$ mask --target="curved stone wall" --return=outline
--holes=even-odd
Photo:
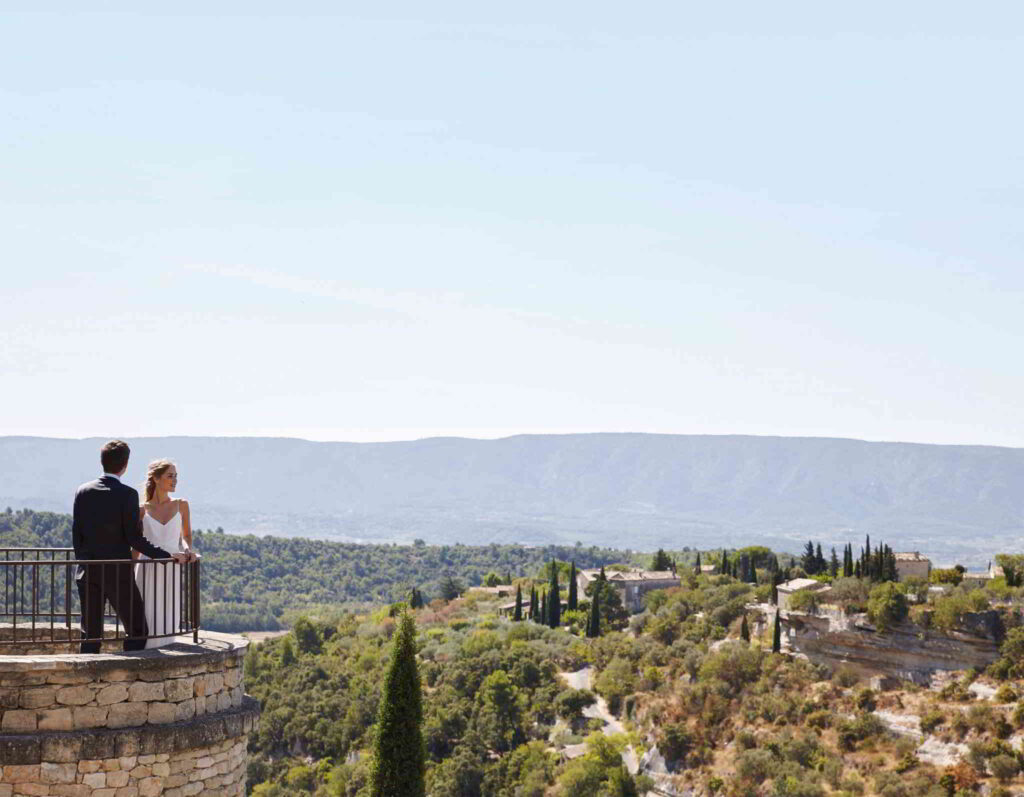
[[[145,797],[149,795],[244,794],[247,737],[258,721],[258,703],[244,694],[242,662],[248,642],[240,637],[203,631],[199,645],[181,642],[162,648],[131,653],[0,656],[0,797],[19,795],[99,795],[103,797]]]

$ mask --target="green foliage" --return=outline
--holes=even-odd
[[[321,639],[318,630],[307,617],[300,617],[294,624],[291,632],[295,639],[297,647],[300,653],[307,654],[315,654],[320,652],[321,648]]]
[[[390,664],[385,677],[377,719],[377,728],[371,777],[371,794],[375,797],[388,797],[392,795],[425,796],[425,748],[422,733],[423,714],[420,681],[416,655],[416,625],[411,615],[403,614],[392,648]]]
[[[941,569],[937,568],[932,570],[929,577],[930,582],[934,584],[947,584],[955,586],[960,584],[963,578],[963,571],[955,568]]]
[[[623,560],[624,552],[604,548],[560,546],[529,548],[517,545],[408,545],[343,543],[311,539],[229,534],[219,530],[195,530],[193,542],[202,557],[202,627],[227,632],[286,629],[299,614],[315,615],[323,619],[340,608],[363,608],[367,605],[411,600],[410,589],[415,585],[426,603],[441,594],[441,581],[449,575],[462,587],[481,584],[489,572],[521,574],[539,571],[553,558],[565,561],[566,571],[571,556],[579,567],[589,568]],[[0,514],[0,547],[69,547],[71,543],[70,516],[62,514],[25,510]]]
[[[673,568],[674,563],[671,557],[660,547],[651,559],[650,570],[655,571],[667,571]]]
[[[596,702],[596,697],[592,691],[585,689],[573,689],[569,688],[560,692],[555,699],[554,703],[555,711],[559,717],[571,721],[581,719],[583,710]]]
[[[1024,555],[1020,554],[1001,554],[996,554],[995,561],[1003,570],[1006,585],[1010,587],[1018,587],[1024,585]]]
[[[868,601],[867,612],[869,618],[879,631],[883,632],[906,619],[909,609],[907,599],[901,586],[892,582],[884,582],[872,588]]]
[[[788,600],[788,609],[800,612],[815,613],[819,607],[822,601],[821,597],[818,591],[807,589],[803,589],[791,594]]]

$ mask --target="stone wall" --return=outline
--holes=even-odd
[[[248,642],[240,637],[204,632],[200,644],[180,643],[147,651],[90,655],[0,656],[0,797],[24,794],[117,797],[143,797],[147,795],[244,794],[245,752],[249,733],[257,726],[259,709],[255,700],[244,695],[242,661]]]

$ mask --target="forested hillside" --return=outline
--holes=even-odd
[[[202,555],[202,619],[204,628],[223,631],[274,630],[288,626],[297,613],[335,612],[347,605],[392,602],[406,598],[412,586],[419,589],[427,601],[439,594],[440,582],[450,576],[464,587],[479,585],[490,572],[504,580],[511,576],[536,575],[551,558],[575,560],[580,567],[593,567],[623,561],[626,553],[610,549],[558,546],[527,548],[513,545],[449,546],[338,543],[297,538],[260,537],[199,530],[194,534],[194,545]],[[72,541],[69,515],[23,510],[0,513],[0,546],[70,547]]]
[[[690,571],[679,588],[649,593],[645,612],[631,618],[628,629],[605,628],[597,638],[585,638],[578,627],[549,628],[526,619],[518,623],[494,614],[495,603],[476,597],[436,602],[415,612],[424,707],[428,794],[434,797],[629,797],[676,794],[697,797],[968,797],[979,794],[1006,797],[1020,793],[1024,627],[1008,630],[1000,658],[984,672],[952,673],[930,690],[908,682],[874,689],[863,674],[846,666],[830,669],[792,655],[773,621],[771,579],[761,570],[758,585],[727,576],[697,576]],[[375,722],[398,607],[384,607],[373,613],[350,615],[331,625],[300,620],[288,635],[253,647],[246,660],[246,686],[264,705],[261,726],[251,745],[249,783],[259,797],[312,794],[322,797],[368,797]],[[837,608],[848,613],[866,607],[880,634],[886,634],[884,620],[911,617],[923,635],[940,638],[930,619],[1000,604],[1007,623],[1015,622],[1024,590],[997,579],[986,591],[949,585],[944,593],[930,593],[920,585],[841,577],[832,580]]]

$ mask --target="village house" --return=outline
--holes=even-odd
[[[931,562],[929,558],[922,556],[918,551],[912,552],[895,552],[896,568],[899,581],[904,581],[908,578],[913,577],[918,577],[926,580],[929,578],[931,569]]]
[[[606,571],[607,584],[619,590],[623,605],[628,610],[635,613],[643,610],[644,606],[643,598],[648,591],[680,586],[681,581],[675,571],[650,571],[635,569],[627,571]],[[585,593],[586,587],[600,576],[600,569],[578,570],[577,577],[577,585],[581,598]]]
[[[789,601],[793,594],[803,591],[823,592],[830,589],[828,585],[814,579],[806,578],[798,578],[778,585],[777,589],[778,595],[778,606],[783,609],[789,609]]]

